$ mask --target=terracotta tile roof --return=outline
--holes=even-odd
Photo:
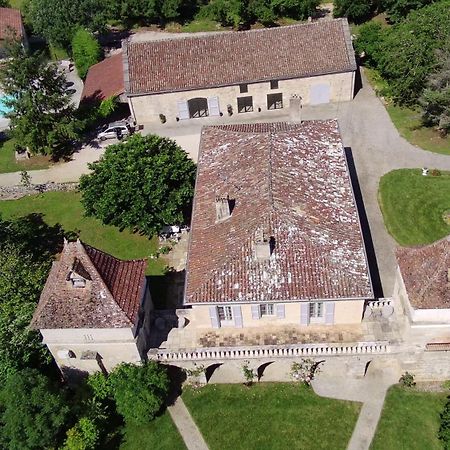
[[[23,26],[22,19],[20,11],[16,9],[6,8],[0,8],[0,41],[11,37],[11,30],[17,37],[22,38],[23,36]]]
[[[124,90],[123,59],[122,51],[92,66],[89,70],[85,81],[81,99],[82,101],[97,100],[101,101],[112,96],[116,96],[122,94]]]
[[[315,299],[373,298],[373,294],[359,221],[337,122],[331,120],[289,124],[283,123],[205,127],[202,132],[188,258],[185,303],[243,301],[290,301]],[[270,237],[273,250],[269,260],[257,261],[254,255],[254,244],[261,231]],[[217,222],[215,199],[227,195],[234,206],[230,218]]]
[[[54,262],[33,318],[31,326],[36,329],[71,328],[113,328],[132,327],[138,320],[138,313],[145,283],[145,271],[147,264],[146,260],[137,260],[123,261],[78,241],[66,243],[58,261]],[[85,288],[74,288],[70,280],[70,275],[72,271],[87,280]]]
[[[134,94],[153,93],[206,88],[253,82],[295,78],[325,74],[353,71],[356,67],[349,29],[345,18],[298,25],[238,32],[227,32],[198,37],[191,37],[145,42],[131,42],[124,45],[128,61],[125,65],[127,84],[127,93]]]
[[[417,309],[436,309],[450,308],[450,284],[449,280],[450,260],[450,236],[430,245],[420,247],[406,248],[397,248],[396,253],[397,261],[399,266],[408,296],[410,304]]]

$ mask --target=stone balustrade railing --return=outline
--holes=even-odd
[[[387,341],[378,341],[376,342],[361,342],[353,344],[311,344],[280,346],[273,346],[222,348],[218,347],[214,348],[210,348],[198,349],[190,351],[174,351],[159,349],[149,352],[149,358],[161,361],[189,361],[212,360],[247,359],[282,358],[309,357],[322,356],[334,356],[370,354],[382,354],[390,352],[390,347]]]

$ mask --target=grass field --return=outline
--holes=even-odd
[[[185,450],[186,447],[168,412],[158,417],[147,425],[140,427],[136,427],[126,426],[124,432],[124,438],[119,450]]]
[[[33,157],[28,160],[17,162],[16,163],[14,147],[14,142],[11,138],[10,140],[0,143],[0,173],[4,173],[15,172],[25,170],[35,170],[48,168],[50,165],[50,159],[45,156],[39,156]]]
[[[439,415],[443,409],[448,393],[421,392],[394,385],[388,392],[374,439],[370,448],[372,450],[443,450],[443,446],[437,437],[440,421]]]
[[[103,225],[100,221],[90,217],[84,217],[83,208],[80,202],[80,194],[76,192],[50,192],[43,194],[24,197],[18,200],[0,201],[0,215],[5,219],[21,217],[34,213],[41,213],[45,222],[49,225],[60,224],[65,233],[76,233],[84,242],[122,259],[131,259],[147,257],[154,253],[157,249],[157,241],[156,237],[150,240],[143,236],[126,231],[119,231],[117,227]],[[163,272],[164,262],[159,259],[149,260],[148,274],[158,275]]]
[[[208,385],[198,390],[187,388],[183,394],[183,399],[211,450],[259,450],[263,449],[278,450],[295,449],[320,450],[344,450],[350,438],[360,410],[360,404],[323,398],[316,395],[313,390],[297,384],[289,383],[260,383],[249,388],[243,385]]]
[[[400,169],[385,174],[380,181],[378,196],[380,206],[383,214],[385,226],[389,232],[400,245],[409,246],[431,243],[450,234],[450,225],[445,222],[443,218],[444,213],[450,213],[450,174],[445,172],[438,176],[421,176],[421,169]]]

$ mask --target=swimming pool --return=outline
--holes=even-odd
[[[0,118],[6,117],[5,116],[6,114],[11,111],[12,108],[8,107],[5,103],[5,99],[6,101],[8,98],[8,96],[1,96],[0,94]]]

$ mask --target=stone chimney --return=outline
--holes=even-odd
[[[216,214],[216,221],[222,221],[228,219],[231,215],[230,200],[228,195],[224,196],[216,196],[215,200]]]
[[[269,260],[272,252],[272,248],[271,241],[267,236],[262,230],[258,230],[255,237],[254,248],[254,254],[257,261],[261,262]]]
[[[299,123],[301,123],[302,119],[302,97],[296,94],[294,94],[289,100],[289,110],[290,122]]]

